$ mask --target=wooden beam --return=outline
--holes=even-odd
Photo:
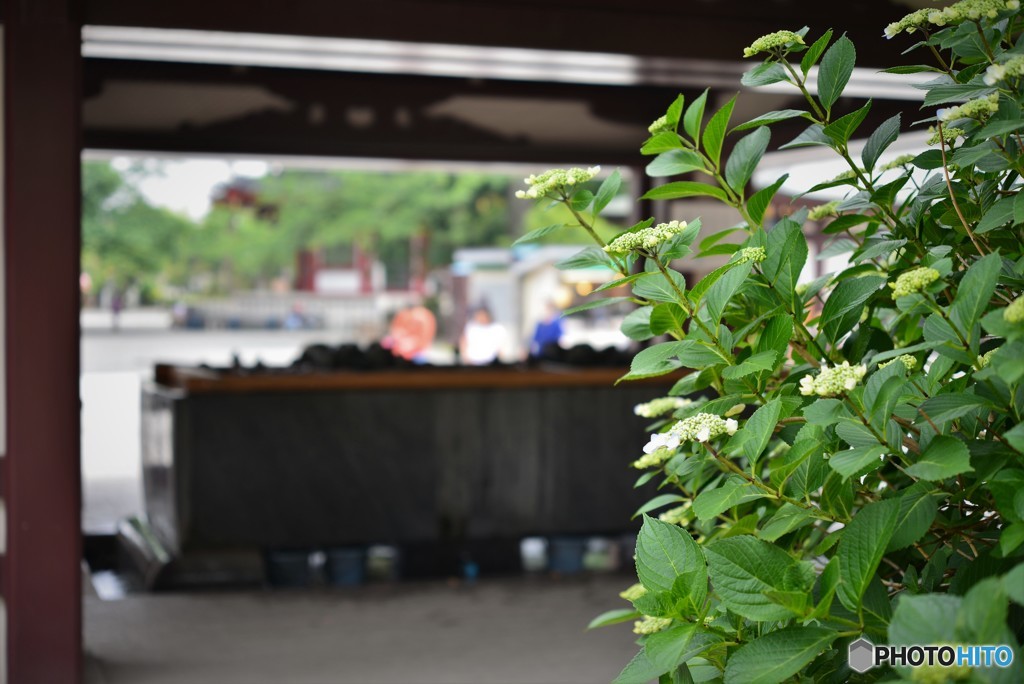
[[[4,579],[8,624],[8,681],[12,684],[75,683],[81,681],[81,622],[78,308],[80,159],[79,131],[80,25],[74,14],[75,0],[7,0],[4,9],[4,187],[7,432],[5,498],[8,527]]]

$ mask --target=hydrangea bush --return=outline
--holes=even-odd
[[[735,98],[711,114],[706,93],[687,104],[681,95],[652,126],[641,153],[654,157],[647,170],[652,177],[688,176],[652,189],[645,199],[711,198],[735,209],[743,221],[727,230],[701,236],[700,218],[661,223],[648,218],[605,244],[590,226],[620,188],[617,171],[594,188],[596,169],[557,170],[529,180],[526,197],[565,205],[598,244],[569,260],[567,266],[601,265],[619,274],[599,289],[587,308],[622,300],[608,291],[626,289],[638,307],[624,320],[623,333],[650,344],[636,355],[624,381],[686,371],[667,398],[636,409],[654,422],[650,441],[625,457],[663,492],[637,511],[643,518],[635,555],[639,583],[621,593],[627,607],[602,615],[591,626],[633,622],[640,649],[616,682],[826,682],[886,680],[1011,682],[1024,680],[1019,654],[1024,600],[1024,262],[1023,19],[1017,1],[967,0],[948,7],[916,12],[884,29],[890,39],[911,39],[930,64],[889,69],[895,74],[929,72],[922,111],[892,117],[873,130],[862,128],[872,102],[840,117],[833,113],[856,63],[855,45],[829,30],[812,41],[807,30],[778,32],[754,41],[744,56],[763,60],[742,77],[748,87],[788,82],[803,99],[803,108],[769,112],[745,122],[731,121]],[[818,146],[839,156],[850,170],[807,191],[838,188],[845,199],[771,221],[768,210],[787,177],[755,191],[748,184],[770,143],[773,123],[805,120],[806,130],[780,148]],[[847,646],[862,636],[877,644],[1008,644],[1018,653],[1011,668],[879,668],[857,675],[847,664]],[[809,221],[850,248],[848,267],[806,284],[798,280],[807,260]],[[933,127],[930,150],[880,163],[904,124]],[[698,282],[688,283],[671,264],[682,257],[725,260]],[[850,151],[852,137],[867,138],[859,155]],[[550,226],[523,237],[527,241],[560,227]],[[817,67],[815,93],[806,83]]]

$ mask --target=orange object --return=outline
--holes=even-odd
[[[436,321],[434,315],[425,306],[414,306],[398,312],[393,319],[390,327],[391,349],[395,355],[410,360],[430,347],[433,342],[436,332]]]

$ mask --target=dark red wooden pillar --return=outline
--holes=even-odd
[[[8,623],[8,680],[10,684],[79,683],[82,669],[79,407],[80,101],[80,25],[75,0],[4,0],[4,196],[7,449],[3,481],[7,516],[7,546],[3,577]]]

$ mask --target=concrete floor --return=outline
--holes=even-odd
[[[627,606],[616,594],[632,582],[626,574],[562,580],[529,577],[483,581],[472,587],[453,586],[443,582],[373,585],[345,591],[235,592],[132,595],[112,602],[86,595],[84,607],[87,684],[592,684],[611,681],[638,650],[628,624],[584,632],[589,619],[606,610]]]

